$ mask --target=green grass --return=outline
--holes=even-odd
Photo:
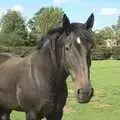
[[[91,70],[92,78],[92,82],[95,89],[95,95],[89,104],[79,104],[77,103],[73,93],[73,85],[71,80],[69,76],[68,80],[69,92],[69,96],[64,114],[63,120],[108,120],[119,120],[120,118],[120,61],[114,61],[108,60],[110,61],[94,61],[92,65],[92,72]],[[25,116],[24,115],[23,113],[13,112],[13,113],[11,116],[13,120],[23,120]]]

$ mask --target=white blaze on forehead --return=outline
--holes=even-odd
[[[76,37],[78,38],[76,40],[78,44],[81,44],[81,40],[80,37]]]

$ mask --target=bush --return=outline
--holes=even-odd
[[[94,48],[92,51],[92,59],[95,60],[102,60],[109,59],[111,57],[112,53],[110,48],[102,47],[96,47],[98,48]]]
[[[11,46],[23,46],[24,44],[24,42],[25,40],[21,38],[21,36],[14,33],[12,33],[6,34],[1,32],[0,35],[0,45]]]
[[[116,46],[112,48],[112,58],[118,60],[120,60],[120,46]]]
[[[10,53],[14,55],[18,55],[22,57],[27,55],[34,51],[35,49],[35,47],[26,47],[22,46],[18,47],[12,47],[0,46],[0,52],[5,52]]]
[[[35,46],[36,44],[36,39],[29,35],[28,38],[24,39],[19,35],[18,35],[15,33],[11,33],[7,34],[0,32],[0,45],[11,46],[11,47],[18,46]]]

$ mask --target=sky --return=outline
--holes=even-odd
[[[62,8],[65,13],[66,13],[69,18],[71,22],[78,22],[85,23],[87,19],[91,13],[94,13],[95,17],[94,29],[100,29],[106,26],[110,26],[114,24],[116,24],[117,19],[120,14],[120,0],[8,0],[1,0],[0,5],[0,17],[4,14],[5,14],[7,9],[12,9],[18,11],[20,11],[25,18],[26,19],[32,18],[35,13],[42,7],[46,7],[53,6]]]

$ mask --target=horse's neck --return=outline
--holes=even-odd
[[[57,80],[57,81],[64,82],[65,82],[67,77],[68,77],[68,75],[64,68],[60,67],[62,68],[58,71],[57,75],[58,73]]]
[[[33,54],[35,56],[34,59],[34,63],[35,63],[37,68],[40,68],[40,72],[43,71],[41,72],[45,71],[45,76],[47,80],[48,78],[53,80],[54,81],[62,82],[65,81],[68,75],[65,70],[63,66],[61,64],[57,65],[58,64],[53,62],[55,62],[54,59],[55,59],[53,54],[51,57],[51,55],[47,50],[43,51],[45,50],[41,51],[43,50],[39,51],[38,51]]]
[[[33,69],[38,72],[39,72],[39,78],[43,78],[42,77],[46,80],[50,79],[56,71],[56,67],[53,65],[50,55],[49,51],[45,50],[42,50],[34,52],[31,56],[31,63],[33,67],[31,68]]]

